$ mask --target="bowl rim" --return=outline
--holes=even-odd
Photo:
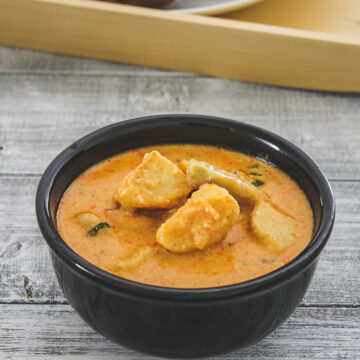
[[[136,118],[115,123],[98,129],[81,138],[69,146],[53,159],[42,176],[38,186],[35,202],[37,221],[41,232],[50,249],[67,265],[75,272],[89,280],[94,281],[101,287],[111,291],[126,293],[132,295],[165,300],[173,299],[202,300],[218,299],[241,294],[247,294],[253,291],[280,284],[308,267],[318,256],[326,244],[333,226],[335,217],[335,199],[329,183],[325,176],[312,159],[299,148],[287,140],[265,129],[246,123],[219,117],[191,114],[169,114],[167,115],[156,115]],[[243,130],[260,135],[264,139],[287,150],[287,155],[291,154],[301,160],[313,173],[311,178],[315,184],[319,193],[322,212],[318,229],[308,246],[293,260],[276,270],[259,277],[244,282],[223,286],[204,288],[172,288],[146,284],[119,277],[97,267],[76,254],[65,242],[60,236],[52,220],[49,204],[51,190],[63,167],[72,160],[80,152],[86,149],[86,145],[93,140],[100,137],[116,128],[123,128],[127,130],[141,126],[153,127],[164,124],[185,124],[218,127],[232,131]],[[307,171],[298,163],[297,165],[310,177]]]

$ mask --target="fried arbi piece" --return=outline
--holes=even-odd
[[[252,230],[260,242],[270,249],[276,252],[281,252],[285,250],[289,247],[294,244],[296,231],[295,226],[295,222],[291,217],[287,216],[273,208],[273,205],[263,201],[256,205],[251,214],[251,226]]]
[[[102,222],[100,218],[94,214],[89,212],[85,212],[76,216],[76,220],[84,227],[86,231],[88,236],[106,237],[107,240],[113,240],[118,241],[118,238],[112,230],[109,224]],[[123,258],[118,259],[114,267],[114,271],[131,270],[135,268],[141,264],[145,260],[157,251],[154,246],[144,246],[139,250],[131,255]]]
[[[183,171],[180,170],[176,165],[156,151],[153,151],[144,155],[142,163],[126,177],[120,185],[115,194],[114,199],[120,203],[122,207],[127,209],[142,208],[170,208],[179,204],[191,192],[192,187]]]
[[[89,230],[96,225],[101,222],[101,219],[99,217],[92,213],[88,212],[83,212],[85,213],[81,213],[76,216],[76,220],[88,230]]]
[[[251,184],[252,179],[247,180],[245,174],[236,175],[216,168],[210,164],[192,159],[185,163],[186,167],[186,174],[192,182],[194,186],[197,186],[206,183],[214,183],[227,189],[236,199],[239,203],[248,203],[253,204],[258,202],[261,197],[261,194],[255,186]]]
[[[201,250],[211,244],[219,241],[224,238],[227,233],[238,218],[240,209],[235,199],[229,194],[227,190],[214,184],[206,184],[201,186],[199,190],[195,191],[185,204],[158,229],[156,236],[156,241],[166,249],[173,252],[182,253],[197,249]]]
[[[112,237],[116,240],[116,236],[114,233],[111,229],[110,225],[106,222],[102,221],[99,217],[92,213],[88,212],[83,212],[85,213],[81,213],[76,216],[76,220],[84,227],[88,236],[93,236],[104,235]]]
[[[114,267],[114,271],[127,271],[132,270],[139,266],[140,264],[151,256],[156,253],[156,248],[153,246],[145,246],[130,256],[123,258],[118,259]]]
[[[182,161],[182,167],[186,169],[185,171],[190,181],[192,181],[194,187],[204,183],[214,183],[227,189],[230,193],[241,204],[248,204],[255,205],[261,202],[267,202],[277,211],[283,215],[292,218],[292,217],[287,211],[277,204],[273,202],[271,198],[254,184],[254,180],[244,173],[239,171],[236,175],[216,168],[210,164],[192,159],[191,161]]]

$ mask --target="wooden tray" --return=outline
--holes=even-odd
[[[360,0],[267,0],[251,8],[216,17],[180,14],[89,0],[0,0],[0,44],[130,63],[167,69],[178,70],[255,82],[303,88],[353,92],[360,91]]]

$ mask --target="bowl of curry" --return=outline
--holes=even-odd
[[[284,139],[263,129],[227,119],[195,115],[163,115],[124,121],[98,130],[77,141],[66,149],[49,165],[40,182],[36,198],[36,208],[39,227],[50,248],[50,254],[59,283],[68,301],[90,326],[105,336],[123,345],[147,353],[169,357],[192,357],[205,356],[252,344],[263,338],[289,317],[303,297],[315,270],[318,257],[330,236],[335,214],[335,202],[328,181],[311,159],[298,148]]]

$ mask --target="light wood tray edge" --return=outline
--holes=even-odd
[[[336,91],[360,91],[360,40],[330,34],[217,18],[185,14],[176,14],[163,11],[87,0],[0,0],[0,43],[8,45],[130,63],[174,70],[178,70],[242,80],[285,86]]]

